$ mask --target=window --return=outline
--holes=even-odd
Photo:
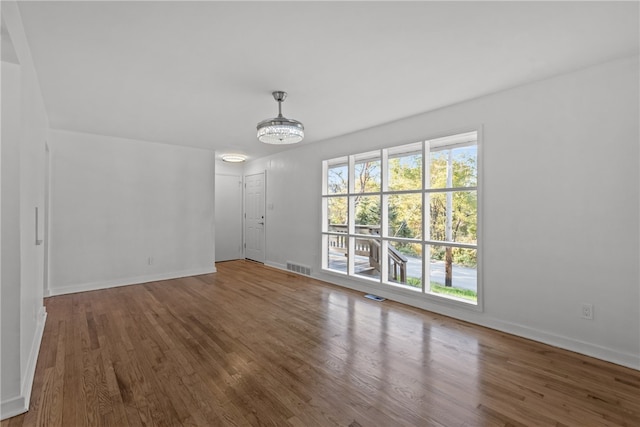
[[[323,254],[322,267],[326,270],[354,277],[380,286],[390,286],[412,292],[477,304],[478,299],[477,272],[478,248],[478,158],[477,131],[475,131],[323,161]]]

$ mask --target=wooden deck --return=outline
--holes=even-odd
[[[2,427],[27,426],[248,426],[584,426],[640,426],[640,372],[395,303],[370,301],[358,293],[249,262],[235,261],[216,264],[219,273],[49,298],[45,301],[49,313],[37,367],[30,412],[2,422]]]

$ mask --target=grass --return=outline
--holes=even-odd
[[[447,287],[433,281],[431,282],[430,291],[432,293],[446,295],[464,299],[473,301],[477,301],[477,292],[472,290],[465,289],[452,287]],[[422,281],[418,278],[408,277],[406,281],[406,285],[418,288],[422,288]]]
[[[471,290],[452,287],[446,287],[435,282],[431,282],[430,290],[432,293],[448,295],[468,300],[477,301],[477,294],[475,291]]]

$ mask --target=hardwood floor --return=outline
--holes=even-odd
[[[29,412],[2,422],[2,427],[45,425],[49,426],[241,426],[248,425],[307,426],[640,426],[640,372],[388,301],[380,303],[363,298],[361,294],[242,260],[217,264],[219,273],[48,298],[46,303],[48,314]]]

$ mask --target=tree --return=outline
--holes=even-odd
[[[389,190],[416,190],[416,193],[398,194],[389,196],[389,230],[391,236],[398,237],[419,237],[422,233],[422,217],[423,219],[421,190],[422,188],[422,157],[421,153],[410,153],[400,157],[390,158],[388,162],[389,168]]]
[[[355,215],[355,223],[361,225],[380,225],[380,198],[376,196],[374,197],[363,197],[356,201]]]
[[[430,193],[430,239],[449,242],[476,243],[477,221],[477,191],[471,191],[449,191]],[[430,180],[431,188],[451,188],[472,187],[476,185],[477,181],[476,160],[475,153],[469,154],[462,150],[448,149],[432,153],[430,165]],[[476,265],[475,251],[471,254],[469,250],[447,246],[442,249],[432,247],[432,257],[445,260],[445,286],[452,286],[453,263],[467,265]]]
[[[327,186],[328,194],[346,194],[348,187],[348,169],[347,165],[337,165],[331,166],[328,170],[328,179]]]
[[[380,200],[379,196],[370,196],[362,194],[380,192],[380,185],[381,181],[380,176],[381,171],[379,159],[373,159],[356,162],[354,168],[354,193],[356,194],[354,198],[355,222],[356,225],[365,225],[379,227],[380,223]],[[362,229],[357,232],[363,232]]]
[[[354,198],[355,218],[356,224],[367,225],[380,225],[380,206],[379,197],[376,197],[373,201],[371,196],[367,196],[362,193],[374,193],[380,191],[380,159],[373,159],[364,161],[356,162],[354,170]],[[327,186],[329,194],[346,194],[348,190],[348,166],[344,164],[342,165],[333,165],[328,170],[328,179]],[[329,216],[332,224],[338,224],[341,220],[340,224],[346,224],[347,214],[347,198],[331,198]]]
[[[428,240],[475,244],[477,239],[477,193],[475,189],[464,190],[477,185],[476,146],[441,149],[430,153],[428,158],[429,188],[439,190],[428,192],[428,206],[422,207],[423,183],[423,159],[421,150],[389,157],[387,177],[389,190],[402,192],[387,195],[387,220],[389,237],[418,238],[423,237],[423,215],[428,215]],[[368,160],[356,160],[353,172],[353,192],[350,196],[353,200],[355,225],[381,225],[381,160],[375,157]],[[328,193],[336,195],[344,194],[344,197],[329,197],[331,224],[346,224],[348,211],[348,164],[340,165],[332,165],[328,171]],[[431,246],[431,259],[445,260],[446,286],[452,286],[453,264],[476,267],[477,261],[476,250],[435,244]],[[409,242],[395,242],[394,247],[407,254],[418,255],[422,245]],[[365,232],[361,227],[357,232]]]

